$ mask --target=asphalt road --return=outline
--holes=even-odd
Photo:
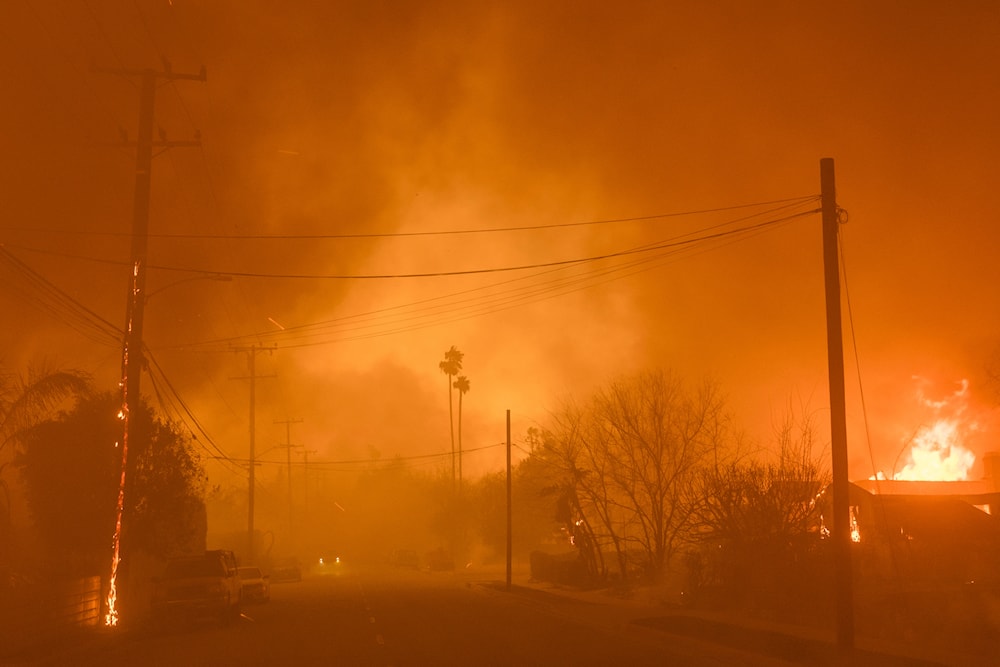
[[[496,665],[693,665],[785,665],[797,663],[675,635],[635,623],[624,610],[520,587],[508,592],[502,582],[466,574],[389,570],[349,571],[307,578],[301,582],[273,585],[271,602],[245,608],[243,617],[228,627],[212,623],[167,628],[137,627],[127,631],[104,632],[74,645],[40,652],[21,664],[99,666],[298,665],[445,666]]]

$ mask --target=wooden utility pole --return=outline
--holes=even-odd
[[[204,67],[198,75],[173,73],[169,68],[162,72],[150,69],[140,70],[105,70],[112,73],[141,77],[140,112],[136,146],[136,171],[131,242],[131,269],[129,297],[127,301],[125,338],[123,358],[123,391],[131,400],[138,400],[143,357],[142,349],[148,245],[148,233],[153,147],[162,148],[201,146],[200,140],[186,141],[168,141],[162,133],[159,140],[154,141],[153,133],[156,85],[159,80],[169,81],[180,80],[207,81]]]
[[[510,410],[506,410],[506,475],[507,509],[507,534],[506,557],[506,589],[510,592],[512,581],[512,497],[511,442]]]
[[[843,350],[839,250],[839,220],[836,196],[834,162],[832,158],[822,158],[820,163],[821,181],[823,244],[827,326],[831,429],[833,492],[833,540],[834,552],[837,646],[844,651],[854,649],[853,579],[851,553],[850,496],[849,491],[844,358]]]
[[[118,570],[121,558],[121,539],[131,420],[130,408],[140,400],[140,380],[143,367],[143,333],[150,196],[153,147],[198,146],[201,141],[185,142],[169,142],[162,135],[160,141],[154,142],[153,135],[156,81],[182,79],[206,81],[205,68],[197,75],[174,74],[168,67],[163,73],[152,70],[104,70],[112,73],[141,77],[140,111],[136,149],[136,176],[135,180],[129,286],[126,307],[125,337],[123,342],[121,386],[122,390],[121,417],[123,424],[121,449],[122,458],[113,542],[113,552],[108,594],[106,599],[107,611],[104,624],[111,626],[117,625],[118,616],[116,608]]]
[[[286,443],[280,446],[286,449],[287,461],[287,485],[288,521],[289,541],[292,542],[293,526],[293,514],[291,464],[291,451],[293,447],[290,438],[290,425],[296,423],[300,423],[304,420],[298,419],[275,420],[274,424],[282,424],[286,425]]]
[[[309,454],[317,453],[317,450],[314,450],[303,448],[303,481],[302,479],[303,487],[303,506],[309,508],[308,485],[308,467],[309,463],[308,460]]]
[[[263,348],[255,344],[245,348],[235,348],[237,352],[244,351],[248,353],[248,365],[249,375],[238,379],[246,379],[250,380],[249,411],[249,453],[248,492],[248,525],[247,554],[248,562],[255,562],[254,532],[255,468],[255,402],[256,382],[257,378],[270,377],[274,376],[261,376],[256,374],[256,354],[265,350],[271,351],[275,348]]]

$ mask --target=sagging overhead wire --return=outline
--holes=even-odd
[[[816,214],[814,209],[732,230],[682,238],[642,246],[634,250],[653,251],[650,256],[630,256],[624,253],[619,255],[623,261],[605,267],[558,266],[524,276],[415,302],[304,325],[285,326],[282,330],[258,332],[248,335],[175,346],[191,351],[217,351],[221,346],[238,344],[251,338],[259,342],[272,342],[285,348],[302,347],[391,335],[473,318],[572,293],[662,266],[684,253],[702,252],[740,241],[801,217]]]
[[[358,466],[371,466],[376,465],[391,466],[397,463],[415,463],[428,462],[432,463],[442,460],[450,459],[454,454],[448,451],[438,453],[404,456],[396,456],[386,459],[347,459],[341,460],[311,459],[307,461],[292,461],[291,466],[339,472],[347,472],[356,471]],[[489,445],[464,449],[463,455],[480,452],[507,445],[501,442]],[[254,459],[255,464],[283,466],[289,466],[288,460]],[[250,461],[246,459],[238,459],[240,465],[248,466]]]
[[[815,200],[815,198],[799,198],[783,206],[725,222],[659,242],[614,252],[562,260],[470,269],[398,273],[344,274],[261,272],[226,270],[174,266],[149,263],[147,269],[167,272],[247,278],[315,280],[379,280],[433,278],[511,272],[583,264],[699,243],[709,240],[742,234],[752,229],[765,227],[784,222],[785,219],[766,221],[754,226],[727,230],[720,229],[738,222],[762,216]],[[62,253],[22,245],[7,244],[29,252],[112,265],[127,266],[127,262]],[[793,217],[811,214],[817,212],[811,210]],[[711,233],[706,233],[711,230],[721,230]]]
[[[25,283],[30,291],[15,290],[13,291],[34,306],[49,314],[94,342],[105,345],[121,346],[125,332],[92,311],[67,294],[12,255],[0,244],[0,266],[14,271],[16,277]],[[173,403],[173,412],[179,416],[183,422],[193,424],[191,431],[195,441],[214,459],[223,459],[233,463],[209,435],[179,394],[147,347],[145,347],[145,357],[149,365],[149,374],[162,408],[169,414]],[[169,396],[161,390],[161,386],[169,390]],[[196,432],[201,434],[201,438],[197,437]]]
[[[706,209],[628,217],[613,218],[564,223],[482,228],[467,228],[452,230],[436,230],[404,232],[324,234],[202,234],[150,233],[146,235],[151,239],[202,240],[331,240],[403,238],[410,237],[485,234],[550,230],[589,226],[599,226],[696,216],[779,204],[794,205],[819,201],[819,194],[792,198]],[[117,237],[129,237],[129,232],[107,232],[53,229],[49,230],[30,229],[5,226],[1,228],[10,231],[57,234]]]
[[[16,296],[37,309],[49,315],[94,342],[103,345],[118,346],[122,344],[124,334],[123,330],[88,308],[49,281],[26,264],[11,254],[4,245],[0,244],[0,266],[13,272],[15,280],[3,281],[6,286],[22,285],[27,289],[15,289],[9,290]]]
[[[611,253],[562,261],[468,271],[439,272],[432,274],[402,274],[375,276],[334,276],[338,278],[405,277],[514,271],[531,267],[545,269],[536,273],[461,292],[389,308],[307,325],[286,327],[280,332],[269,331],[170,347],[194,350],[216,351],[222,346],[237,344],[249,338],[259,342],[267,340],[279,342],[285,347],[299,347],[385,336],[468,319],[575,292],[661,266],[680,253],[702,252],[750,237],[804,216],[815,214],[818,210],[808,209],[730,229],[732,225],[797,208],[812,202],[814,198],[781,200],[789,203],[667,239]],[[593,270],[592,263],[624,259],[617,264]],[[200,275],[234,275],[219,271],[199,271]],[[277,274],[250,274],[256,277],[288,277]],[[314,278],[328,278],[333,276],[300,276]],[[582,273],[566,273],[580,269]]]
[[[172,412],[177,415],[182,422],[189,425],[193,440],[208,454],[208,458],[226,463],[231,472],[242,474],[241,466],[218,446],[170,381],[148,347],[144,346],[144,354],[148,364],[150,378],[162,409],[167,413]],[[168,395],[161,390],[161,386],[170,394]]]

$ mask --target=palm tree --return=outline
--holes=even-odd
[[[469,391],[470,385],[468,378],[463,375],[457,377],[452,386],[459,391],[458,422],[458,470],[459,488],[461,491],[462,481],[462,415],[463,395]]]
[[[51,411],[67,398],[87,392],[90,388],[90,376],[78,371],[60,371],[52,372],[40,369],[30,371],[27,378],[0,370],[0,454],[7,450],[6,460],[0,463],[0,503],[4,512],[0,515],[0,570],[9,563],[10,553],[11,508],[10,491],[2,476],[4,468],[15,460],[15,447],[28,430],[51,415]]]
[[[439,369],[448,376],[449,400],[449,415],[452,455],[452,469],[453,487],[455,482],[455,440],[454,429],[452,387],[452,378],[458,374],[461,370],[464,353],[460,352],[455,346],[451,346],[444,354],[444,360],[439,363]]]

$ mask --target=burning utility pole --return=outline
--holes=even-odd
[[[121,443],[122,461],[113,538],[113,551],[105,620],[105,625],[116,626],[119,618],[116,607],[118,569],[121,559],[121,538],[130,426],[130,406],[139,400],[141,371],[143,367],[143,328],[151,182],[152,147],[199,146],[201,141],[170,142],[162,134],[159,141],[153,141],[153,131],[156,84],[158,80],[172,81],[181,79],[203,81],[207,79],[204,67],[198,75],[176,74],[167,66],[163,73],[152,70],[105,70],[112,73],[141,77],[140,113],[136,149],[136,169],[129,285],[122,359],[122,401],[119,417],[124,424]]]

